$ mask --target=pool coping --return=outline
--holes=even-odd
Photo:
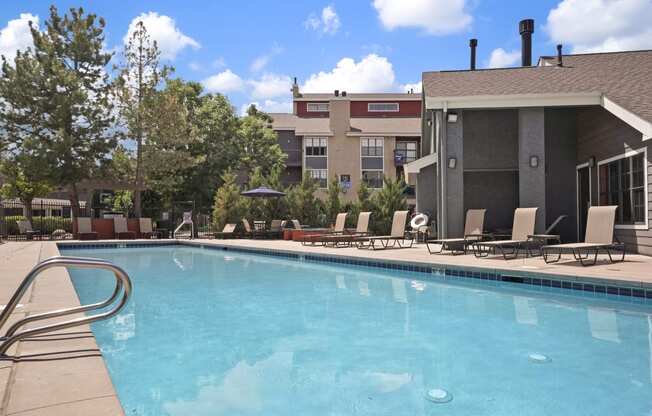
[[[81,249],[143,247],[175,245],[188,246],[288,258],[302,261],[337,264],[347,264],[393,270],[431,274],[441,274],[449,278],[457,278],[518,283],[537,288],[550,288],[570,291],[575,294],[615,295],[622,300],[631,300],[637,302],[652,303],[652,283],[639,281],[631,281],[595,276],[581,276],[541,270],[519,270],[482,266],[457,266],[435,261],[403,260],[387,259],[381,260],[343,254],[307,252],[297,243],[297,249],[269,248],[237,245],[220,240],[157,240],[119,241],[78,242],[59,242],[60,247],[73,247]]]

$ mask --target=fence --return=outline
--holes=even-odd
[[[39,199],[34,200],[31,205],[32,211],[31,225],[33,230],[38,230],[41,234],[50,235],[57,230],[62,230],[68,233],[72,233],[72,216],[71,207],[69,201],[50,199]],[[18,221],[27,219],[28,209],[22,202],[15,200],[2,200],[0,203],[0,237],[7,239],[20,239],[28,236],[22,233],[18,226]],[[93,210],[87,206],[82,201],[80,209],[80,216],[93,217]]]

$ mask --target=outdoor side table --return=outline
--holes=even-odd
[[[537,234],[533,235],[528,235],[527,254],[533,257],[541,255],[541,247],[550,243],[555,244],[561,244],[561,240],[560,235],[546,234]],[[535,255],[532,250],[534,248],[539,253]]]

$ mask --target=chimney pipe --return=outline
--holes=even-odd
[[[531,66],[532,58],[532,34],[534,31],[534,19],[526,19],[519,22],[519,32],[521,36],[522,40],[522,66]]]
[[[478,42],[478,40],[474,38],[475,39],[470,39],[469,44],[471,50],[470,53],[470,70],[475,70],[476,68],[476,49]]]
[[[339,90],[334,90],[334,94],[336,98],[337,97],[339,96]]]
[[[342,96],[345,97],[347,96],[347,92],[346,91],[342,91]]]
[[[562,46],[563,45],[559,44],[557,46],[557,66],[561,67],[562,66],[563,66],[562,50]]]

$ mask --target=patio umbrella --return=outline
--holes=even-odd
[[[242,192],[241,195],[247,197],[255,197],[266,198],[281,197],[286,195],[285,193],[278,191],[265,187],[260,187],[254,189]]]

